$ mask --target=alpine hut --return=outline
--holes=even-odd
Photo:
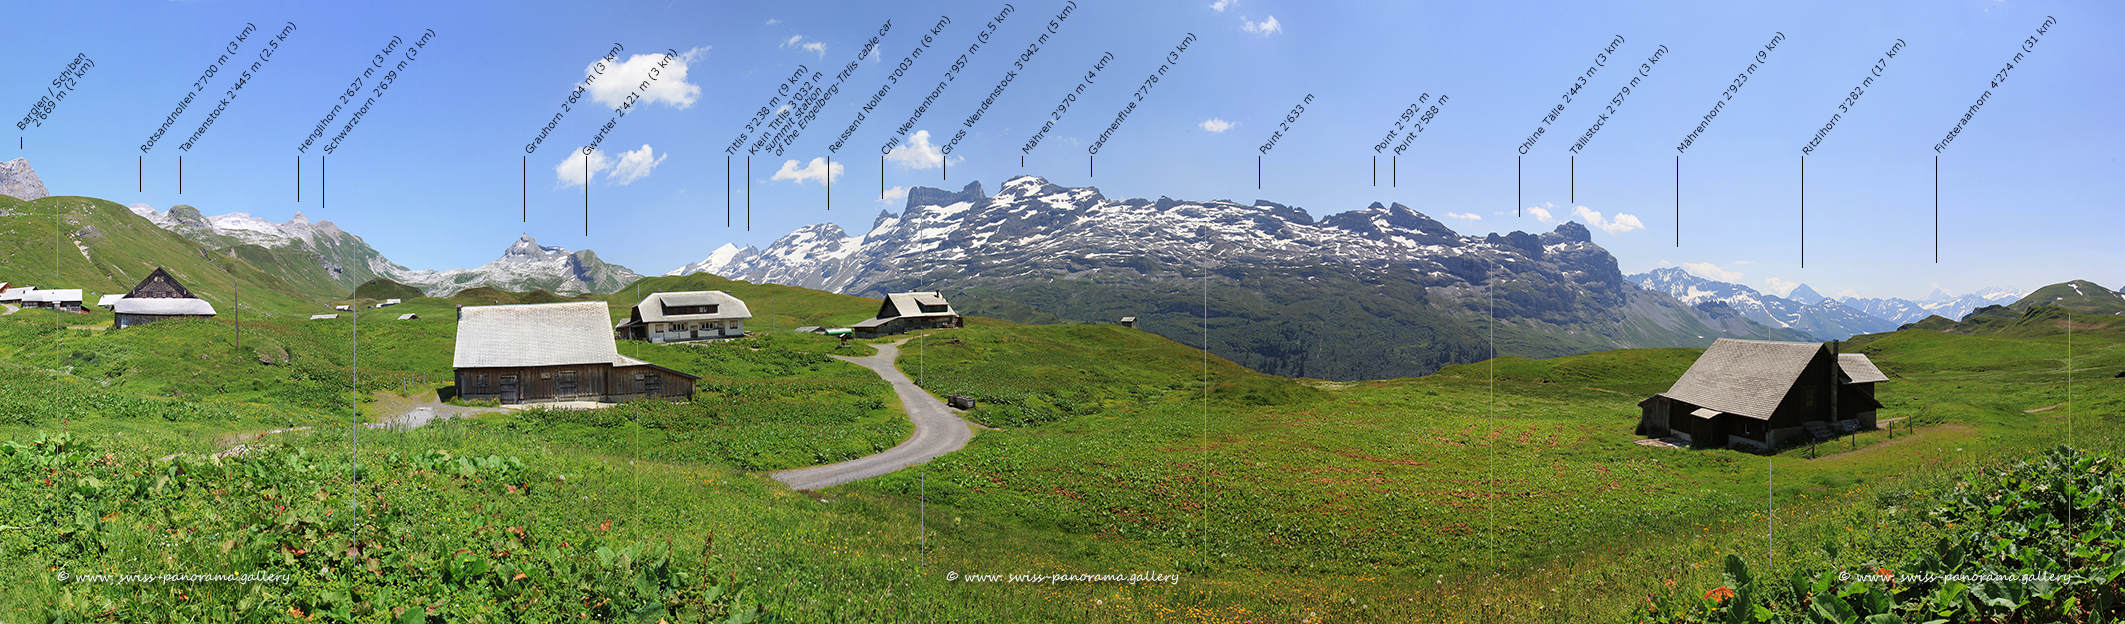
[[[745,336],[744,321],[752,317],[745,302],[722,291],[653,292],[633,307],[629,319],[612,328],[616,338],[643,340],[655,343],[665,343],[740,337]]]
[[[460,307],[454,359],[455,380],[459,396],[469,399],[496,399],[505,404],[575,400],[618,402],[639,398],[687,399],[692,396],[697,376],[618,354],[612,335],[606,303],[597,301]]]
[[[159,266],[122,297],[112,303],[115,319],[115,327],[122,328],[173,318],[206,318],[216,316],[215,308],[208,302],[197,297]]]
[[[1863,354],[1837,354],[1833,344],[1723,339],[1716,340],[1669,390],[1640,402],[1641,416],[1638,434],[1679,437],[1703,448],[1746,447],[1768,450],[1789,439],[1809,434],[1810,427],[1825,433],[1832,425],[1850,430],[1876,427],[1875,413],[1880,406],[1872,384],[1888,380]]]
[[[890,293],[882,303],[878,314],[873,318],[856,323],[850,327],[858,338],[868,338],[901,333],[914,329],[960,327],[963,321],[961,316],[939,292],[925,292]]]

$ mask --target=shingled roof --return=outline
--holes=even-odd
[[[948,301],[939,292],[928,291],[889,294],[877,318],[940,316],[958,316],[956,310],[952,309]],[[926,312],[921,308],[925,305],[943,307],[942,311]],[[889,309],[893,314],[885,314]]]
[[[57,303],[72,302],[79,302],[83,300],[83,289],[57,289],[55,290],[37,290],[26,293],[23,297],[23,302],[53,302]]]
[[[1691,404],[1760,420],[1768,420],[1814,356],[1824,348],[1821,344],[1728,339],[1721,338],[1708,348],[1664,396]]]
[[[748,319],[752,317],[745,302],[723,291],[689,291],[685,292],[658,292],[649,295],[633,309],[641,322],[679,322]],[[686,308],[698,306],[716,306],[717,311],[713,313],[681,314],[665,315],[664,308]]]
[[[114,302],[114,312],[121,314],[171,316],[214,316],[217,312],[209,302],[194,298],[143,298],[123,297]]]
[[[1839,354],[1838,362],[1842,370],[1852,383],[1885,382],[1889,380],[1864,354]]]
[[[620,361],[610,327],[606,303],[597,301],[464,307],[458,326],[453,367],[458,368],[523,367],[594,363],[614,363]]]

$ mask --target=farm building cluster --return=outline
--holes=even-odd
[[[162,267],[157,267],[127,293],[101,295],[95,305],[113,311],[117,329],[173,318],[208,318],[217,315],[214,307],[208,302],[195,296]],[[39,308],[78,313],[87,313],[82,289],[39,289],[32,286],[16,285],[0,282],[0,304],[15,305],[25,308]]]
[[[754,316],[744,300],[722,291],[654,292],[632,307],[626,319],[611,326],[607,304],[598,301],[460,307],[453,367],[459,396],[471,400],[496,400],[505,404],[560,401],[622,402],[639,398],[686,399],[694,395],[697,376],[620,354],[615,340],[639,340],[659,345],[746,337],[745,322]],[[884,335],[922,328],[960,326],[961,318],[937,292],[889,294],[876,317],[840,330],[803,329],[832,334]]]
[[[1804,436],[1825,437],[1837,430],[1852,431],[1876,428],[1876,410],[1883,406],[1875,396],[1874,384],[1889,380],[1864,354],[1839,354],[1833,344],[1720,339],[1710,346],[1669,390],[1642,400],[1638,434],[1657,437],[1674,436],[1699,447],[1769,449]]]
[[[81,313],[86,311],[83,305],[83,291],[79,289],[41,289],[31,286],[0,283],[0,304],[17,306],[26,309],[50,309],[69,312]]]

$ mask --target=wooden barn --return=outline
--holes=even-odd
[[[21,306],[25,295],[36,290],[34,286],[29,286],[0,282],[0,304]]]
[[[210,302],[199,299],[162,268],[158,267],[126,294],[112,302],[116,328],[123,328],[173,318],[209,318],[217,314]]]
[[[752,317],[744,301],[721,291],[653,292],[632,308],[630,318],[613,328],[616,338],[644,340],[656,343],[666,343],[741,337],[745,335],[744,321]]]
[[[558,401],[621,402],[638,398],[690,399],[699,377],[618,354],[604,301],[460,307],[454,361],[457,394],[468,399],[497,399],[506,404]]]
[[[963,319],[943,296],[937,292],[890,293],[883,302],[877,316],[857,323],[850,327],[858,338],[868,338],[901,333],[914,329],[961,327]]]
[[[26,308],[38,308],[79,313],[87,311],[83,305],[83,291],[79,289],[57,289],[55,290],[34,290],[24,293],[20,303]]]
[[[1873,385],[1888,380],[1863,354],[1837,354],[1833,344],[1718,339],[1669,390],[1640,402],[1641,420],[1637,433],[1652,436],[1673,436],[1688,440],[1695,446],[1717,448],[1735,447],[1772,448],[1787,440],[1808,435],[1811,424],[1819,430],[1840,427],[1851,430],[1875,428],[1875,413],[1880,406]]]

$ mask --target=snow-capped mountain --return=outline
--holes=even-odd
[[[400,267],[386,275],[395,281],[422,289],[430,296],[445,297],[467,289],[489,287],[510,291],[546,290],[557,294],[608,293],[616,291],[643,277],[624,266],[602,262],[592,250],[570,252],[560,247],[539,245],[531,235],[525,233],[496,260],[473,269],[423,270],[406,270]]]
[[[190,205],[174,205],[166,212],[161,212],[146,204],[132,204],[128,209],[161,227],[213,248],[228,248],[240,245],[251,245],[299,256],[323,269],[332,282],[349,289],[363,282],[404,268],[391,262],[357,235],[345,232],[329,221],[310,222],[300,211],[288,222],[274,222],[245,213],[233,213],[208,217]]]
[[[733,244],[727,243],[714,251],[701,262],[691,263],[669,272],[665,275],[672,276],[686,275],[703,272],[720,275],[722,270],[731,265],[733,261],[737,259],[742,250]],[[750,246],[745,250],[753,250]]]
[[[1498,340],[1514,355],[1543,356],[1625,346],[1702,345],[1723,334],[1708,327],[1700,314],[1665,295],[1644,291],[1624,281],[1613,257],[1593,242],[1587,227],[1569,221],[1550,233],[1464,236],[1404,205],[1378,205],[1316,220],[1304,210],[1263,200],[1247,205],[1226,200],[1108,199],[1095,188],[1065,188],[1031,175],[1010,179],[991,197],[975,182],[957,192],[915,187],[901,213],[881,212],[869,231],[855,236],[830,223],[803,227],[763,249],[724,247],[672,274],[708,271],[725,277],[870,296],[909,290],[943,290],[963,312],[1030,322],[1111,322],[1123,316],[1139,317],[1138,327],[1193,345],[1199,341],[1203,298],[1210,298],[1211,351],[1267,373],[1337,379],[1407,376],[1489,356],[1487,339],[1494,304]]]
[[[2030,292],[2011,287],[1988,287],[1967,295],[1955,296],[1937,288],[1926,298],[1916,302],[1899,298],[1850,298],[1843,300],[1847,305],[1877,317],[1901,324],[1915,322],[1933,314],[1952,320],[1959,320],[1978,308],[1991,305],[2007,305],[2017,301]]]
[[[157,211],[147,204],[132,204],[129,209],[166,229],[196,228],[241,244],[252,244],[268,247],[282,247],[294,245],[317,244],[319,238],[338,239],[348,235],[329,221],[322,221],[313,225],[302,212],[297,212],[289,222],[282,223],[274,222],[241,212],[214,216],[205,216],[192,206],[184,205],[173,206],[168,213]]]
[[[920,186],[909,192],[907,209],[900,214],[881,212],[868,233],[852,236],[833,223],[801,227],[765,249],[720,250],[705,260],[674,271],[677,275],[719,265],[718,275],[853,294],[878,293],[882,284],[929,272],[938,264],[981,265],[988,277],[1014,277],[1089,263],[1138,256],[1163,264],[1214,267],[1306,262],[1327,258],[1355,264],[1416,262],[1433,272],[1480,280],[1491,259],[1510,264],[1553,245],[1560,254],[1591,244],[1582,225],[1568,224],[1542,242],[1524,232],[1510,241],[1463,238],[1439,222],[1399,204],[1334,215],[1317,223],[1304,210],[1261,200],[1251,207],[1230,201],[1108,200],[1095,188],[1063,188],[1031,175],[1011,179],[994,197],[985,197],[978,181],[955,193]],[[1012,271],[1001,273],[988,266],[1008,256]]]
[[[485,286],[514,291],[545,290],[559,294],[610,293],[642,277],[623,266],[605,263],[589,250],[571,252],[559,247],[541,246],[528,234],[515,241],[499,259],[472,269],[414,270],[390,261],[358,236],[343,231],[329,221],[311,222],[299,211],[289,222],[275,222],[241,212],[208,217],[192,206],[178,205],[162,213],[143,203],[128,208],[157,225],[211,247],[224,248],[250,244],[274,253],[297,254],[323,268],[332,280],[347,290],[379,276],[422,289],[430,296],[446,297],[466,289]]]
[[[1696,277],[1679,268],[1663,268],[1627,277],[1643,288],[1667,293],[1690,305],[1718,302],[1730,307],[1743,316],[1768,326],[1796,329],[1819,339],[1844,339],[1856,334],[1894,331],[1898,324],[1866,313],[1820,295],[1806,285],[1799,285],[1786,297],[1762,293],[1746,286]]]

